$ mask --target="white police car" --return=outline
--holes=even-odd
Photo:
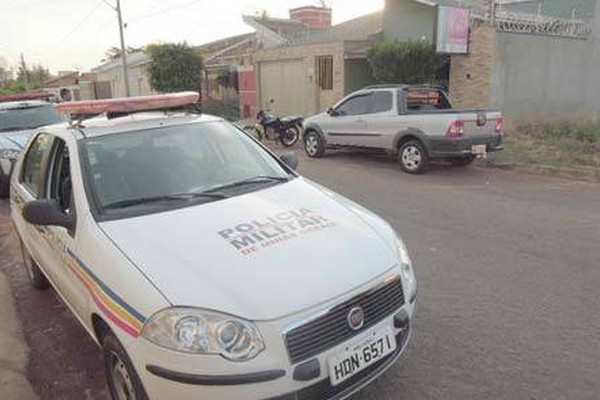
[[[401,240],[387,223],[364,208],[294,173],[292,157],[281,159],[223,119],[186,112],[159,111],[132,113],[140,110],[181,105],[197,99],[193,93],[121,100],[63,103],[59,111],[77,114],[105,112],[131,114],[115,118],[95,118],[79,123],[57,125],[38,130],[17,163],[12,179],[11,214],[22,245],[25,266],[34,286],[45,289],[50,283],[104,351],[106,375],[114,399],[343,399],[370,382],[392,364],[407,346],[416,296],[416,283],[409,256]]]

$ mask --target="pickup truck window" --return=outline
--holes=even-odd
[[[375,91],[371,96],[371,101],[370,112],[371,114],[378,113],[386,112],[391,110],[393,106],[393,96],[391,91]]]
[[[407,110],[409,113],[440,110],[451,109],[451,105],[444,93],[439,90],[409,90],[406,95],[407,103]]]
[[[372,95],[368,94],[363,94],[351,98],[347,100],[339,106],[338,106],[336,110],[340,116],[345,116],[362,115],[366,114],[370,104],[369,101]]]

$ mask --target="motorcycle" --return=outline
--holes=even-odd
[[[274,141],[279,141],[284,147],[291,147],[299,140],[303,118],[298,116],[290,116],[282,118],[277,117],[267,110],[260,110],[256,115],[257,125],[248,125],[243,128],[244,130],[259,141],[266,139]]]

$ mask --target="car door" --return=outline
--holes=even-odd
[[[56,279],[56,272],[51,268],[55,264],[52,260],[57,256],[48,236],[48,228],[31,225],[25,221],[21,213],[24,204],[42,198],[44,194],[44,187],[48,170],[48,165],[54,139],[52,135],[45,133],[39,133],[28,148],[22,162],[17,183],[13,188],[13,201],[17,206],[17,211],[12,214],[20,237],[26,249],[53,284]]]
[[[366,135],[364,139],[364,145],[368,147],[383,148],[387,148],[391,138],[399,131],[399,115],[394,100],[394,90],[378,90],[373,92],[369,100],[369,106],[365,118],[366,126],[365,131]]]
[[[89,297],[86,287],[86,283],[80,272],[82,267],[78,256],[77,238],[79,222],[72,231],[60,226],[46,226],[53,248],[53,253],[57,255],[51,259],[52,268],[56,273],[56,287],[67,304],[79,318],[83,318],[87,310]],[[74,167],[76,163],[72,161],[71,154],[76,151],[74,142],[71,149],[62,138],[56,138],[53,144],[53,148],[49,158],[49,165],[44,193],[44,198],[54,200],[58,205],[61,212],[67,215],[76,215],[75,198],[78,193],[74,193],[72,176],[76,172]]]
[[[334,108],[328,115],[325,122],[320,124],[326,137],[327,143],[332,144],[355,146],[363,146],[366,133],[366,127],[365,116],[367,112],[371,95],[371,92],[363,92],[350,97],[345,100]]]

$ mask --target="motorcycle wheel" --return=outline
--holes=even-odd
[[[299,139],[300,135],[300,130],[298,126],[294,125],[295,126],[290,126],[283,134],[281,137],[281,141],[282,145],[286,147],[290,147],[296,144]]]

